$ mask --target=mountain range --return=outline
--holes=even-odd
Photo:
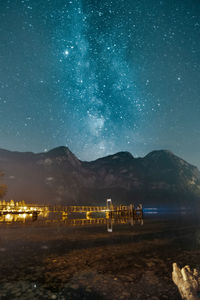
[[[111,155],[89,162],[81,161],[66,147],[59,147],[43,153],[21,152],[13,152],[6,150],[0,149],[0,169],[4,174],[3,182],[7,184],[8,191],[4,199],[12,199],[16,201],[24,200],[28,203],[77,205],[90,204],[104,205],[107,198],[112,198],[114,204],[142,203],[147,206],[151,205],[162,206],[192,205],[200,200],[200,173],[198,169],[172,153],[172,152],[165,150],[154,151],[142,158],[135,158],[128,152],[121,152]]]

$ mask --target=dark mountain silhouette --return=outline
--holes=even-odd
[[[4,150],[0,150],[0,169],[4,174],[4,180],[8,188],[7,199],[22,200],[33,203],[76,204],[104,204],[107,197],[111,197],[115,203],[137,203],[141,202],[147,205],[173,206],[180,205],[193,205],[200,197],[200,173],[198,169],[175,155],[171,152],[165,150],[153,151],[143,158],[134,158],[129,152],[121,152],[89,162],[80,161],[67,147],[58,147],[48,152],[35,154],[30,152],[23,153]]]

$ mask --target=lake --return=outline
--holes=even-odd
[[[46,220],[42,217],[33,222],[30,216],[14,222],[10,219],[0,222],[0,299],[114,299],[167,299],[174,300],[180,299],[177,289],[171,279],[172,263],[176,262],[181,266],[188,264],[192,267],[200,267],[200,226],[198,217],[193,214],[155,214],[145,213],[142,227],[140,221],[133,224],[128,220],[121,223],[117,221],[112,223],[112,230],[109,231],[108,221],[97,223],[73,224],[69,221],[50,217]]]

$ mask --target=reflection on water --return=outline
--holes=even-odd
[[[0,223],[10,224],[19,223],[26,223],[27,225],[33,222],[40,224],[50,224],[61,223],[70,226],[84,226],[102,224],[106,224],[108,233],[113,231],[113,225],[120,224],[128,224],[132,226],[136,224],[143,225],[143,219],[140,217],[134,218],[134,216],[114,216],[110,217],[105,215],[104,217],[97,217],[93,216],[93,217],[87,215],[87,218],[69,218],[64,212],[62,213],[35,212],[31,213],[7,213],[0,215]]]
[[[101,224],[107,225],[107,231],[112,233],[114,224],[129,224],[132,226],[137,223],[143,226],[143,212],[141,204],[135,208],[134,205],[126,206],[122,205],[113,207],[111,199],[107,199],[107,206],[104,207],[98,206],[43,206],[26,204],[24,201],[20,202],[15,202],[12,200],[9,202],[4,201],[0,202],[0,223],[12,224],[15,223],[23,223],[30,224],[31,222],[35,222],[40,224],[61,223],[66,225],[79,226]],[[76,216],[75,218],[73,215],[74,213]]]
[[[42,212],[24,213],[15,213],[9,212],[11,213],[4,213],[0,215],[0,223],[8,223],[6,224],[13,223],[24,223],[33,222],[38,220],[38,218],[40,219],[44,219],[48,218],[48,212]]]
[[[24,223],[27,221],[34,221],[38,219],[38,216],[42,216],[44,218],[48,217],[49,213],[49,210],[47,206],[45,206],[27,205],[24,201],[14,202],[14,200],[9,200],[11,201],[7,202],[4,200],[0,202],[0,223],[5,223],[20,222]]]
[[[0,222],[3,223],[19,222],[21,222],[25,223],[26,220],[30,218],[30,219],[32,218],[32,214],[28,214],[24,213],[25,214],[4,214],[0,216]]]

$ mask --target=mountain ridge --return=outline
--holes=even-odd
[[[200,173],[197,167],[190,164],[170,151],[166,150],[156,150],[149,153],[143,157],[136,158],[129,152],[123,151],[91,161],[81,161],[66,146],[61,146],[41,153],[10,151],[4,149],[0,149],[0,169],[5,175],[4,180],[8,187],[8,193],[5,199],[24,200],[27,202],[42,203],[69,204],[104,204],[107,197],[112,197],[115,203],[121,203],[142,202],[149,205],[159,205],[176,203],[190,203],[200,199]]]
[[[59,146],[43,152],[23,151],[13,150],[9,150],[2,148],[0,148],[0,158],[2,153],[2,152],[6,153],[24,155],[22,154],[33,155],[44,155],[52,153],[56,153],[68,152],[72,154],[75,158],[81,162],[90,162],[88,163],[93,162],[109,157],[111,157],[122,154],[127,154],[127,156],[129,156],[135,159],[143,159],[152,155],[155,153],[164,153],[175,156],[176,157],[187,163],[192,166],[198,169],[198,167],[197,166],[193,164],[188,162],[182,158],[175,154],[171,151],[166,149],[153,150],[143,156],[140,156],[134,157],[132,153],[128,151],[120,151],[113,154],[111,154],[92,160],[82,160],[77,157],[67,146]]]

